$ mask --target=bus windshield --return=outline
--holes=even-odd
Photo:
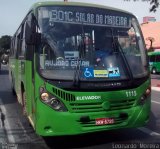
[[[39,55],[39,71],[43,77],[48,79],[59,80],[74,80],[77,74],[80,81],[123,80],[128,79],[140,78],[145,76],[148,74],[147,63],[144,44],[141,33],[139,29],[138,22],[134,16],[119,12],[104,9],[79,7],[67,6],[66,7],[60,6],[55,6],[51,7],[38,7],[38,20],[42,36],[42,40],[38,55]]]

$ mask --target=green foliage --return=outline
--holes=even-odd
[[[0,40],[0,54],[2,54],[9,49],[10,49],[11,40],[11,36],[5,35],[1,37]]]
[[[149,8],[150,12],[156,12],[156,11],[159,6],[159,4],[160,0],[125,0],[123,1],[130,2],[130,1],[137,2],[141,1],[144,2],[148,2],[149,1],[151,5],[151,6],[150,10]]]
[[[152,12],[156,12],[156,11],[159,6],[159,0],[151,0],[150,2],[151,6],[150,11]]]

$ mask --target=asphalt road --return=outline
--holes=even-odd
[[[152,76],[152,80],[154,80],[154,83],[152,83],[152,108],[149,123],[144,127],[139,128],[125,129],[95,133],[88,134],[75,136],[55,137],[46,137],[46,138],[36,135],[34,131],[30,125],[27,119],[23,115],[21,106],[17,102],[16,97],[12,95],[10,84],[8,77],[8,71],[6,66],[3,66],[0,72],[0,113],[2,116],[0,122],[1,123],[0,128],[0,148],[23,149],[54,149],[71,148],[94,149],[127,148],[160,148],[160,91],[160,87],[157,87],[157,84],[160,80],[160,76],[156,75]]]

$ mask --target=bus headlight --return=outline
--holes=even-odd
[[[139,103],[140,105],[144,105],[149,96],[150,96],[151,92],[151,87],[148,87],[145,92],[140,98]]]
[[[56,97],[47,93],[48,92],[45,92],[41,93],[41,101],[46,104],[53,108],[55,110],[60,112],[64,112],[67,111],[67,110],[63,103]]]
[[[62,105],[61,105],[60,101],[55,98],[52,98],[51,100],[51,104],[54,109],[57,110],[61,109]]]

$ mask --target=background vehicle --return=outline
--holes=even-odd
[[[4,53],[1,57],[1,63],[5,65],[8,63],[9,59],[9,54]]]
[[[149,58],[150,70],[152,74],[155,74],[160,72],[160,52],[149,52],[148,54]]]
[[[9,68],[10,79],[12,83],[13,92],[17,94],[18,100],[22,105],[24,112],[37,133],[43,136],[68,135],[115,129],[134,127],[142,126],[148,122],[150,110],[150,87],[149,66],[145,49],[143,37],[137,20],[135,16],[125,11],[97,5],[79,3],[47,2],[41,2],[34,5],[29,12],[12,38],[11,51],[9,63],[10,69]]]
[[[9,59],[9,53],[2,53],[4,54],[0,55],[0,69],[1,71],[1,66],[2,64],[5,65],[8,63]]]

